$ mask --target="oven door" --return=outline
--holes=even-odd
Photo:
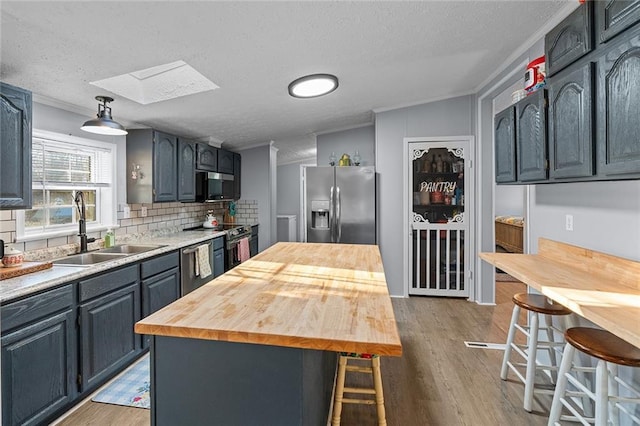
[[[214,278],[214,269],[213,247],[212,240],[208,240],[210,241],[197,244],[181,249],[180,263],[181,273],[181,280],[180,284],[181,292],[181,297],[187,294],[208,282]],[[209,262],[212,272],[210,276],[203,278],[196,274],[196,259],[198,248],[203,244],[207,244],[209,253]]]
[[[238,249],[238,245],[241,239],[241,238],[229,241],[228,241],[226,245],[226,268],[225,272],[233,268],[241,263],[239,258]],[[252,238],[250,234],[247,237],[250,247]]]

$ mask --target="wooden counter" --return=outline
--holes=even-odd
[[[151,363],[152,377],[151,389],[152,425],[201,424],[287,424],[326,425],[336,365],[336,351],[375,353],[388,356],[401,356],[402,348],[388,291],[378,247],[369,245],[294,243],[279,243],[136,324],[136,333],[152,335]]]
[[[402,351],[378,246],[361,245],[293,243],[278,243],[260,254],[136,324],[136,333],[191,338],[324,350],[378,353],[382,355],[400,356]]]
[[[630,260],[546,239],[540,237],[537,255],[501,253],[479,253],[482,259],[515,277],[546,296],[570,309],[576,313],[634,345],[640,348],[640,262]]]

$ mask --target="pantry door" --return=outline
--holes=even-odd
[[[469,297],[469,272],[470,263],[468,246],[472,236],[470,230],[470,214],[472,202],[471,140],[461,138],[456,140],[430,141],[409,141],[409,187],[412,192],[410,196],[410,251],[409,295],[417,295],[461,297]]]

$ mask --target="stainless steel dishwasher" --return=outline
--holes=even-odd
[[[214,278],[215,274],[214,268],[213,245],[213,240],[199,243],[181,249],[180,263],[181,273],[181,280],[180,284],[181,292],[181,297],[203,285]],[[196,275],[196,258],[199,247],[205,243],[208,247],[209,256],[208,256],[212,274],[203,279],[200,275]]]

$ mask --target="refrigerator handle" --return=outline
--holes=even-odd
[[[332,243],[335,243],[335,236],[334,231],[335,227],[334,224],[335,220],[334,201],[334,186],[331,186],[330,190],[330,194],[329,217],[329,223],[330,239]]]
[[[339,185],[336,189],[336,223],[337,221],[336,230],[337,235],[336,242],[340,243],[341,238],[341,198]]]

